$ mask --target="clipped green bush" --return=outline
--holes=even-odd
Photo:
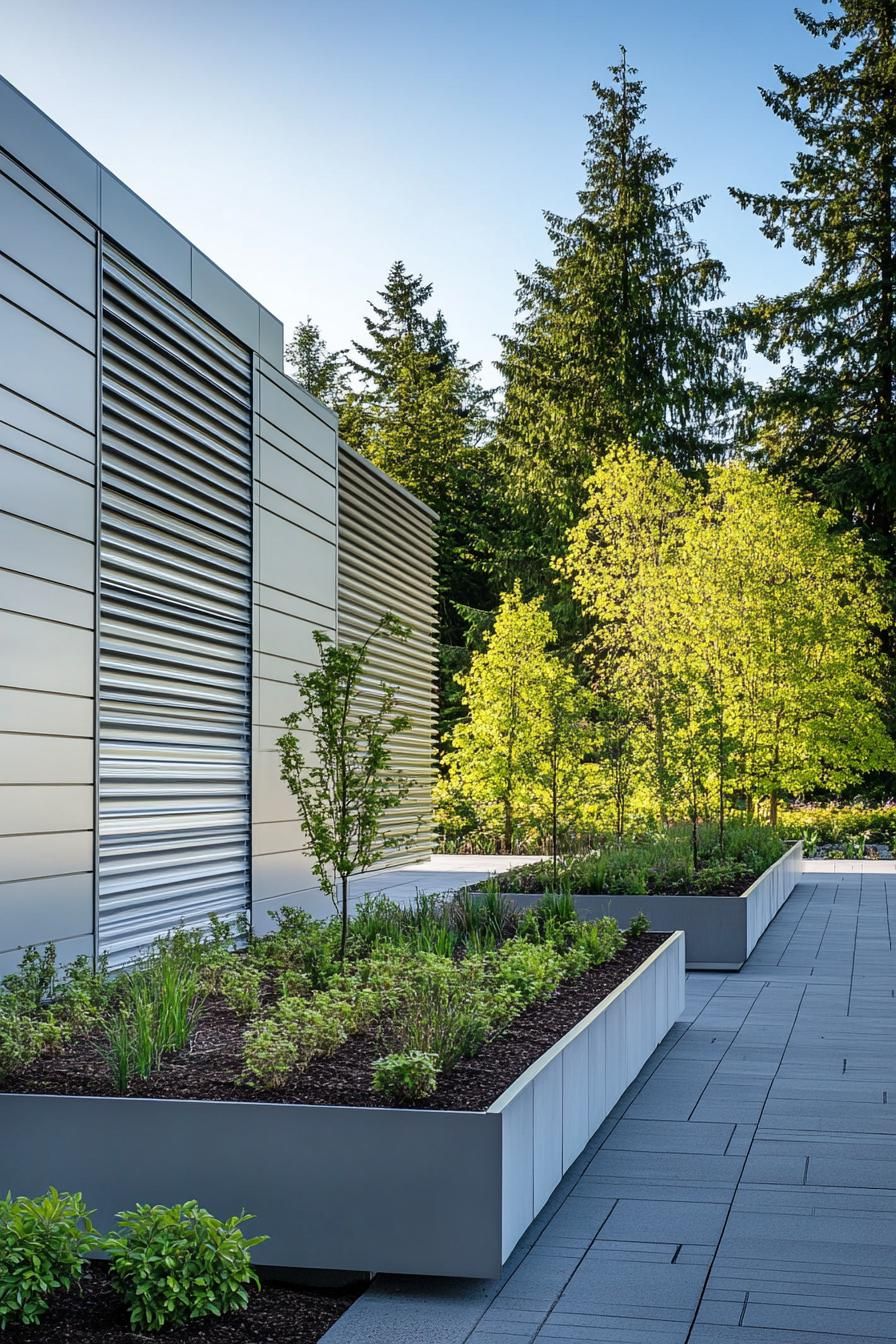
[[[550,943],[534,943],[521,940],[512,940],[504,943],[495,956],[495,972],[498,983],[507,987],[518,997],[521,1008],[537,1001],[549,998],[564,978],[565,970],[563,955]]]
[[[246,1239],[240,1227],[252,1217],[246,1213],[221,1221],[192,1201],[172,1206],[139,1205],[118,1215],[118,1231],[105,1238],[103,1246],[109,1256],[111,1280],[128,1308],[133,1330],[156,1332],[169,1325],[180,1325],[209,1316],[219,1316],[248,1306],[250,1289],[260,1285],[250,1259],[250,1250],[268,1239],[264,1235]]]
[[[438,1078],[438,1060],[435,1054],[416,1050],[391,1054],[375,1061],[372,1068],[372,1090],[390,1101],[400,1104],[412,1103],[426,1098],[435,1092]]]
[[[53,1293],[70,1288],[81,1276],[87,1254],[100,1244],[81,1194],[60,1193],[52,1186],[45,1195],[37,1199],[24,1197],[0,1199],[0,1331],[10,1324],[33,1325],[39,1322],[47,1310]]]

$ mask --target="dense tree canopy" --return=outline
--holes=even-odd
[[[765,388],[758,389],[747,422],[748,436],[757,435],[769,462],[870,530],[884,554],[896,555],[896,279],[896,3],[892,0],[843,0],[822,19],[797,10],[798,22],[813,35],[829,42],[837,58],[801,76],[776,65],[779,88],[762,90],[763,100],[775,115],[792,126],[804,142],[778,192],[732,191],[737,201],[757,214],[763,232],[778,248],[789,240],[812,270],[804,288],[781,296],[761,296],[741,311],[742,325],[763,354],[783,366]]]
[[[574,523],[582,503],[584,481],[611,445],[634,440],[645,450],[689,470],[715,455],[725,441],[738,367],[738,345],[728,339],[720,303],[726,270],[689,231],[704,205],[704,198],[683,198],[681,185],[669,179],[675,160],[652,144],[645,133],[645,88],[623,53],[607,84],[593,84],[598,108],[588,116],[589,135],[584,162],[586,184],[578,194],[580,212],[573,218],[545,213],[553,259],[519,278],[517,322],[513,334],[503,339],[505,402],[499,437],[508,489],[517,509],[516,552],[508,562],[544,582],[545,560],[561,550],[564,530]]]

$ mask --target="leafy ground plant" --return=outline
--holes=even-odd
[[[173,1206],[139,1205],[118,1215],[118,1230],[104,1240],[103,1247],[109,1256],[112,1281],[128,1307],[132,1329],[156,1332],[169,1325],[180,1325],[209,1316],[218,1316],[247,1307],[250,1289],[260,1286],[250,1258],[251,1249],[268,1239],[264,1235],[246,1239],[240,1227],[252,1217],[246,1213],[221,1221],[192,1201]]]
[[[438,1060],[434,1054],[416,1050],[402,1053],[396,1053],[380,1058],[374,1062],[372,1074],[372,1090],[392,1102],[400,1104],[412,1103],[432,1095],[436,1090],[438,1075]]]
[[[41,1320],[55,1291],[69,1289],[81,1276],[87,1254],[100,1244],[81,1194],[60,1193],[52,1188],[39,1200],[22,1196],[14,1199],[9,1195],[0,1201],[0,1331],[10,1324],[35,1325]]]

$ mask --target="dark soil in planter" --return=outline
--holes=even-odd
[[[166,1327],[161,1333],[132,1332],[126,1309],[113,1290],[104,1264],[88,1264],[82,1279],[80,1292],[76,1287],[67,1294],[60,1294],[38,1325],[8,1327],[1,1337],[12,1344],[146,1344],[150,1341],[165,1341],[171,1344],[315,1344],[359,1295],[360,1290],[329,1292],[301,1289],[281,1284],[264,1284],[259,1292],[254,1292],[246,1310],[192,1322],[182,1327]]]
[[[282,1090],[270,1093],[241,1084],[243,1022],[220,1000],[208,1001],[188,1048],[167,1057],[155,1075],[133,1082],[129,1096],[209,1100],[291,1102],[328,1105],[381,1106],[386,1104],[370,1090],[372,1062],[391,1048],[378,1028],[355,1034],[328,1058],[317,1059]],[[438,1091],[418,1108],[483,1111],[528,1067],[629,976],[671,935],[649,931],[630,943],[608,963],[562,983],[549,1000],[530,1006],[475,1058],[464,1060],[440,1077]],[[3,1091],[98,1096],[111,1095],[108,1071],[93,1040],[81,1038],[58,1055],[45,1056],[3,1084]]]

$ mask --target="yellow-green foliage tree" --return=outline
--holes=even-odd
[[[569,533],[569,550],[559,563],[592,629],[586,642],[594,661],[594,684],[614,726],[628,730],[629,782],[640,765],[647,773],[662,817],[686,810],[695,831],[699,815],[716,814],[723,848],[726,801],[734,791],[767,801],[774,822],[780,794],[841,787],[870,770],[892,768],[895,754],[881,715],[885,666],[879,639],[889,620],[881,589],[882,569],[840,520],[765,473],[741,462],[709,467],[703,489],[685,479],[674,468],[628,446],[609,455],[590,479],[584,517]]]
[[[702,653],[717,682],[714,693],[725,706],[730,778],[751,798],[767,798],[773,823],[781,794],[801,793],[822,786],[837,791],[870,770],[892,768],[894,753],[881,716],[885,670],[879,639],[889,620],[882,593],[883,566],[865,550],[857,534],[841,528],[839,519],[765,473],[741,463],[709,468],[708,487],[690,520],[682,556],[682,571],[690,583],[691,618],[679,635]]]
[[[586,503],[580,521],[569,531],[569,549],[556,565],[570,582],[574,596],[591,627],[584,646],[591,659],[594,687],[608,709],[601,717],[607,769],[611,772],[618,819],[625,814],[623,777],[633,785],[640,760],[649,778],[662,822],[674,803],[674,783],[678,770],[672,758],[672,719],[678,711],[678,694],[668,656],[668,638],[672,623],[675,592],[668,579],[678,564],[694,489],[671,464],[626,445],[610,451],[586,483]]]
[[[468,716],[455,726],[445,758],[444,792],[467,802],[483,827],[501,833],[505,849],[511,852],[522,828],[544,830],[562,824],[570,807],[580,807],[579,773],[591,743],[592,730],[588,720],[592,697],[552,649],[557,633],[540,597],[525,601],[519,584],[503,596],[491,630],[485,637],[483,650],[473,654],[469,671],[458,678]]]

